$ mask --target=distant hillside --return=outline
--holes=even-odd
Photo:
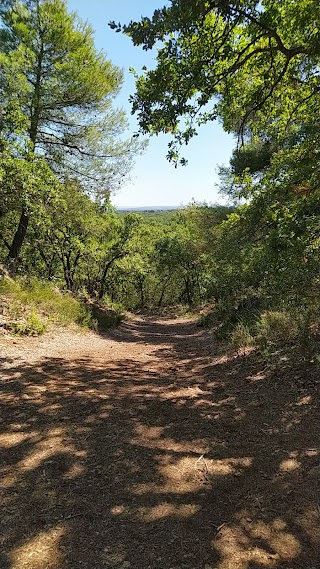
[[[145,212],[166,211],[172,211],[183,208],[183,206],[168,206],[165,205],[161,206],[148,206],[126,207],[122,207],[116,208],[117,213],[118,212]]]

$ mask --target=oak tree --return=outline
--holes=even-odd
[[[155,11],[151,19],[146,17],[123,26],[111,21],[110,26],[129,35],[135,45],[141,45],[145,51],[157,47],[157,66],[137,77],[136,92],[132,98],[133,111],[137,113],[141,132],[155,134],[162,132],[173,134],[173,140],[169,145],[168,159],[179,162],[178,148],[195,135],[199,125],[220,117],[227,132],[238,132],[240,143],[262,126],[273,134],[300,119],[308,105],[319,105],[320,86],[319,82],[320,36],[319,6],[317,0],[262,0],[171,0],[168,6]]]

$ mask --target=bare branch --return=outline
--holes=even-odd
[[[75,150],[76,151],[83,156],[94,158],[113,158],[114,156],[110,154],[96,154],[85,151],[78,146],[74,144],[69,143],[64,140],[59,140],[59,137],[51,133],[50,134],[42,131],[38,131],[43,137],[47,137],[47,140],[44,138],[38,141],[38,146],[39,144],[48,145],[46,144],[59,146],[62,148],[67,148],[71,150]],[[53,137],[57,140],[52,140]]]

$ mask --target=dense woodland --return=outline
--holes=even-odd
[[[313,345],[317,337],[319,316],[320,189],[320,32],[318,0],[295,0],[171,1],[168,7],[155,11],[153,18],[123,25],[111,22],[110,27],[131,37],[134,44],[146,50],[159,47],[156,68],[136,77],[136,92],[131,98],[142,135],[165,133],[170,138],[167,158],[177,167],[186,167],[182,149],[206,122],[218,119],[237,141],[229,166],[220,169],[220,191],[229,198],[230,207],[194,203],[183,210],[158,214],[117,213],[112,206],[112,193],[126,180],[136,154],[144,150],[139,137],[125,139],[126,121],[122,111],[117,110],[114,99],[122,85],[122,72],[94,48],[93,29],[69,12],[65,0],[6,1],[1,3],[0,60],[0,261],[14,277],[41,280],[106,305],[117,305],[130,310],[151,310],[179,304],[196,308],[210,303],[221,335],[231,334],[236,346],[258,341],[262,347],[283,341]]]

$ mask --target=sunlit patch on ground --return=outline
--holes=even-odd
[[[179,505],[165,502],[161,502],[155,506],[151,507],[140,508],[138,514],[140,518],[148,522],[149,520],[150,522],[171,516],[181,519],[190,517],[200,510],[199,506],[194,504],[185,504]]]
[[[13,549],[10,554],[11,565],[11,569],[43,569],[44,567],[47,569],[60,569],[63,565],[63,557],[59,549],[59,543],[65,531],[64,527],[59,526],[42,532],[29,540],[18,547]]]
[[[109,545],[104,548],[102,555],[102,561],[105,567],[113,569],[118,567],[122,569],[130,568],[131,566],[130,562],[126,561],[126,552],[124,548],[112,546],[113,545]]]
[[[305,385],[285,373],[276,373],[249,354],[222,353],[221,347],[215,347],[212,338],[189,322],[150,323],[141,319],[125,324],[105,338],[95,336],[69,337],[63,341],[50,339],[47,344],[26,341],[33,351],[23,351],[19,343],[19,359],[11,359],[2,388],[0,423],[0,487],[3,500],[0,569],[222,569],[303,569],[318,568],[320,541],[319,387],[317,381]]]
[[[215,484],[215,477],[220,477],[232,475],[236,477],[241,474],[242,470],[250,466],[253,458],[247,457],[236,459],[230,458],[223,460],[206,459],[204,456],[196,457],[187,456],[179,459],[173,459],[171,455],[167,454],[158,459],[158,470],[161,475],[162,482],[157,484],[151,483],[134,485],[134,492],[139,495],[147,492],[184,494],[196,491],[202,488],[204,484]]]
[[[247,377],[247,380],[251,382],[255,382],[264,380],[266,378],[266,374],[262,372],[258,372],[258,373],[251,375]]]
[[[22,443],[23,442],[31,438],[32,435],[24,433],[18,432],[14,432],[10,432],[1,434],[0,437],[0,447],[5,448],[11,448]]]
[[[208,451],[208,445],[205,439],[195,439],[191,441],[177,441],[173,438],[165,436],[165,427],[157,427],[140,424],[135,427],[136,436],[130,441],[135,445],[162,450],[176,452],[190,453],[202,455]]]
[[[254,522],[250,518],[246,518],[241,527],[237,526],[233,524],[222,527],[213,544],[221,554],[221,562],[218,564],[217,569],[249,569],[252,563],[256,563],[263,567],[276,567],[281,560],[289,561],[294,560],[300,551],[300,545],[298,540],[290,533],[285,530],[286,524],[281,520],[275,520],[272,524],[267,524],[261,521]],[[263,546],[258,546],[254,545],[255,539],[264,544]]]
[[[309,405],[312,401],[312,397],[309,395],[305,396],[304,396],[297,401],[296,405],[298,406]]]
[[[296,521],[297,523],[305,533],[313,544],[320,544],[320,492],[317,498],[316,496],[315,504],[313,507],[311,506],[304,509],[297,517]],[[320,546],[319,551],[320,553]]]

